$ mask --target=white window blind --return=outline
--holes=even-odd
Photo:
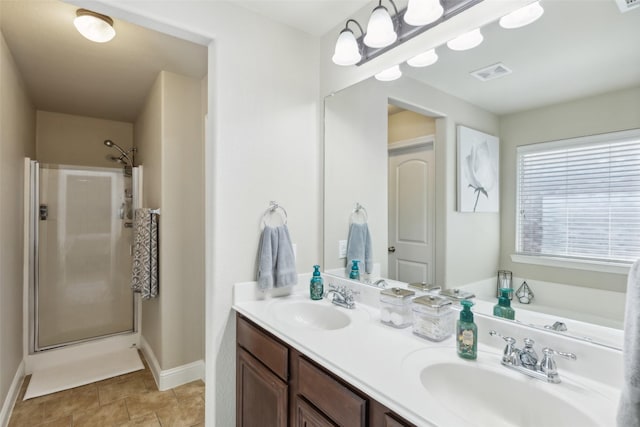
[[[640,129],[518,147],[517,154],[517,236],[516,249],[519,254],[559,257],[615,262],[630,262],[640,258]]]

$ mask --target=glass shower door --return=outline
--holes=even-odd
[[[130,212],[131,178],[124,177],[121,169],[97,168],[79,168],[63,166],[41,166],[39,181],[38,258],[38,278],[36,286],[36,351],[98,337],[133,331],[134,327],[134,298],[130,286],[132,229],[125,226]]]

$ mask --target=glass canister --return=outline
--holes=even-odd
[[[432,295],[426,295],[414,299],[412,304],[413,322],[413,333],[417,335],[433,341],[441,341],[447,338],[453,334],[455,323],[455,311],[451,309],[452,303],[450,299]]]
[[[395,288],[386,289],[380,292],[380,296],[381,322],[387,325],[397,328],[404,328],[412,324],[411,309],[411,299],[416,293],[410,290],[394,287]]]

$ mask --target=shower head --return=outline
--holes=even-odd
[[[113,156],[108,156],[107,158],[113,161],[116,161],[125,165],[133,166],[134,164],[133,157],[133,153],[135,153],[136,149],[132,148],[128,151],[126,151],[117,144],[108,139],[103,142],[106,147],[114,148],[119,151],[121,155],[119,157]],[[132,153],[132,157],[128,157],[130,153]]]

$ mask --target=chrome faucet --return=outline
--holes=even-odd
[[[331,302],[336,305],[350,309],[355,309],[354,292],[347,288],[343,286],[335,287],[333,285],[329,285],[330,289],[325,294],[326,299],[332,294]]]
[[[538,363],[538,357],[533,347],[534,341],[528,338],[524,338],[525,347],[521,350],[515,347],[516,340],[512,337],[504,336],[493,330],[489,331],[490,336],[497,336],[503,338],[506,344],[501,361],[501,364],[506,367],[537,379],[557,384],[561,382],[554,357],[556,355],[572,360],[576,360],[577,356],[572,353],[568,353],[557,351],[547,347],[542,349],[543,357]]]
[[[547,329],[564,332],[567,331],[567,327],[566,324],[560,321],[556,321],[553,325],[545,325],[544,328]]]

